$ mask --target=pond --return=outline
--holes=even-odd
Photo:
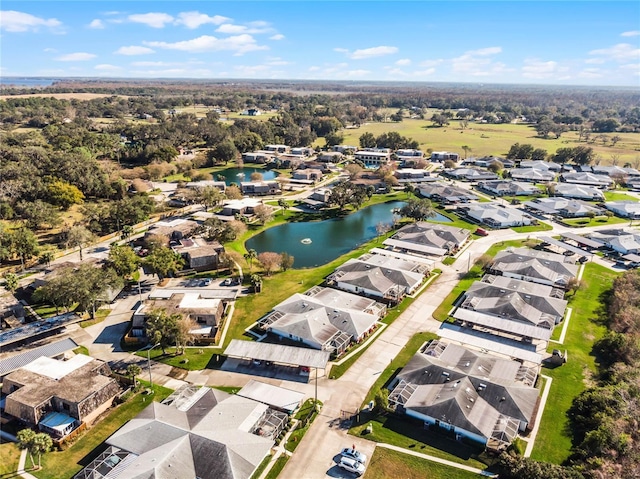
[[[286,252],[295,257],[294,268],[312,267],[325,264],[354,249],[358,246],[378,236],[376,226],[380,223],[393,223],[393,210],[401,207],[405,204],[399,200],[386,203],[373,205],[346,216],[323,221],[311,222],[288,223],[271,228],[248,240],[245,245],[247,249],[255,249],[258,253],[266,251]]]
[[[277,171],[254,168],[240,168],[232,167],[234,168],[229,168],[213,173],[214,180],[221,181],[222,176],[227,186],[233,183],[238,183],[245,181],[250,181],[251,174],[255,172],[260,173],[263,177],[264,180],[274,180],[279,174]]]

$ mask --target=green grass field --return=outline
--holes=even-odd
[[[626,223],[630,220],[623,218],[616,217],[614,216],[609,218],[605,216],[597,216],[592,219],[586,218],[573,218],[563,219],[562,222],[568,225],[579,227],[598,226],[605,224],[609,224],[613,225],[617,224]]]
[[[426,478],[435,479],[474,479],[478,477],[476,474],[466,471],[443,465],[410,455],[387,449],[378,447],[369,461],[367,469],[363,477],[365,479],[386,479],[391,478],[414,479],[422,479]]]
[[[97,454],[102,443],[126,422],[134,417],[154,400],[159,401],[170,395],[171,390],[154,384],[154,394],[152,398],[140,393],[131,398],[126,402],[110,412],[108,416],[100,421],[92,428],[80,436],[80,438],[67,449],[63,451],[46,453],[42,458],[42,469],[31,473],[40,479],[51,479],[70,478],[91,461]]]
[[[346,129],[342,131],[344,135],[344,144],[358,145],[360,136],[367,131],[377,136],[387,132],[394,131],[418,141],[421,149],[443,150],[463,153],[462,145],[470,146],[469,156],[483,156],[488,155],[505,156],[513,143],[530,144],[537,148],[542,148],[553,154],[558,148],[585,145],[584,142],[578,142],[578,132],[566,132],[558,139],[553,138],[546,139],[538,137],[535,129],[531,126],[523,124],[482,124],[470,123],[469,128],[462,130],[458,121],[452,121],[450,125],[442,127],[433,127],[431,120],[405,119],[401,122],[367,123],[356,129]],[[620,162],[633,162],[640,157],[640,133],[616,133],[622,138],[615,147],[604,146],[601,142],[585,144],[594,150],[601,158],[601,164],[611,163],[614,154]]]
[[[608,191],[604,191],[605,200],[609,202],[614,201],[629,201],[636,202],[640,201],[637,196],[633,196],[622,192]]]
[[[8,442],[0,443],[0,478],[19,477],[15,474],[18,467],[20,452],[18,446],[14,443]],[[29,460],[27,458],[27,464],[29,464]]]
[[[552,377],[553,381],[531,458],[561,464],[570,456],[571,440],[566,413],[575,397],[589,385],[592,376],[596,371],[596,359],[592,352],[593,344],[605,334],[606,328],[600,321],[603,293],[610,289],[616,274],[609,269],[594,263],[588,263],[582,277],[582,286],[568,303],[573,310],[564,345],[551,343],[548,350],[556,349],[567,350],[569,362],[554,369],[544,367],[541,373]]]

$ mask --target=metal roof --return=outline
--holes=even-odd
[[[241,390],[237,392],[237,395],[263,403],[291,413],[297,409],[304,398],[304,394],[291,390],[254,380],[250,380]]]
[[[484,326],[494,329],[510,333],[516,334],[520,336],[529,337],[548,341],[551,336],[552,330],[513,320],[508,318],[504,318],[470,310],[458,308],[454,314],[453,317],[459,320]]]
[[[575,241],[588,247],[595,248],[599,248],[605,245],[604,243],[578,235],[574,233],[561,233],[562,238]]]
[[[384,240],[383,244],[386,245],[399,248],[438,256],[442,256],[446,254],[447,250],[440,248],[432,247],[411,242],[393,239],[389,238],[389,239]]]
[[[330,357],[330,352],[268,343],[239,340],[233,339],[224,352],[224,355],[239,358],[246,358],[269,361],[290,365],[311,367],[321,369],[325,369]]]
[[[542,360],[542,356],[533,350],[529,349],[524,349],[520,343],[516,341],[510,341],[506,339],[487,334],[483,335],[479,332],[447,323],[443,323],[437,333],[443,338],[477,347],[486,350],[495,352],[513,358],[517,358],[537,364],[541,364]]]
[[[67,338],[59,341],[41,346],[24,352],[7,358],[0,361],[0,377],[22,367],[43,356],[48,357],[53,357],[78,347],[77,343],[71,339]]]
[[[540,240],[559,247],[577,254],[585,256],[593,256],[593,253],[587,251],[583,249],[576,247],[564,242],[556,240],[550,237],[539,237]]]

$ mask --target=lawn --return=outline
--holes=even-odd
[[[418,479],[430,478],[435,479],[476,479],[478,476],[474,473],[443,465],[413,456],[384,448],[377,447],[372,457],[370,458],[367,469],[363,477],[365,479],[385,479],[389,478]]]
[[[564,345],[550,344],[549,349],[559,348],[568,352],[568,363],[554,369],[543,368],[542,373],[554,378],[531,458],[561,464],[570,456],[571,440],[566,413],[575,397],[588,386],[592,374],[596,373],[596,359],[592,352],[593,344],[605,334],[606,328],[600,321],[599,317],[602,313],[603,293],[610,289],[616,273],[607,268],[594,263],[588,263],[582,277],[582,286],[568,304],[573,310]]]
[[[452,120],[450,125],[442,127],[433,127],[432,121],[406,118],[401,122],[373,122],[365,124],[356,129],[345,129],[340,131],[344,136],[344,144],[358,145],[360,136],[366,132],[370,132],[376,136],[393,131],[418,141],[420,148],[424,150],[428,148],[463,153],[461,146],[466,145],[470,147],[469,155],[477,157],[496,155],[505,157],[511,145],[517,142],[531,145],[535,148],[542,148],[553,154],[558,148],[584,146],[585,142],[578,142],[578,132],[565,132],[560,139],[538,137],[534,127],[526,124],[479,124],[470,122],[468,129],[462,130],[459,121]],[[619,155],[620,162],[633,161],[637,155],[637,146],[640,142],[640,133],[619,133],[622,139],[615,147],[605,146],[600,142],[587,144],[603,158],[610,158],[612,154]]]
[[[14,477],[18,467],[20,452],[19,447],[14,443],[8,442],[0,443],[0,478],[5,478]],[[28,459],[26,463],[29,463]]]
[[[283,453],[275,462],[273,466],[269,471],[265,477],[265,479],[276,479],[279,475],[285,466],[289,459],[289,456]]]
[[[637,197],[624,193],[612,191],[605,191],[604,194],[606,202],[617,201],[629,201],[636,202],[640,201]]]
[[[613,216],[609,218],[606,216],[597,216],[591,219],[587,218],[571,218],[563,219],[562,222],[568,225],[578,227],[600,226],[606,224],[617,224],[626,223],[630,220]]]
[[[100,446],[105,440],[126,422],[134,417],[141,411],[150,404],[150,398],[140,392],[110,412],[108,416],[99,422],[85,433],[65,451],[51,452],[42,456],[42,470],[31,473],[41,479],[49,479],[70,478],[91,461],[101,450]],[[153,385],[154,395],[153,400],[161,400],[167,397],[172,391],[161,386]]]
[[[306,424],[298,422],[295,430],[291,433],[285,446],[285,449],[290,452],[294,452],[315,419],[317,418],[318,414],[314,412],[314,399],[307,399],[296,414],[295,419],[302,421],[307,420]],[[321,409],[322,404],[319,400],[318,404]]]
[[[436,309],[433,314],[434,319],[442,322],[447,320],[450,311],[453,307],[453,305],[463,292],[467,290],[472,284],[483,276],[483,271],[481,267],[477,265],[473,265],[467,274],[463,277],[440,305]],[[500,242],[493,245],[487,250],[486,255],[493,257],[500,251],[509,247],[522,247],[531,244],[533,240],[514,240],[510,241]]]
[[[526,233],[544,231],[548,231],[553,229],[553,227],[547,223],[543,222],[538,222],[538,224],[536,225],[523,226],[513,227],[511,229],[519,233]]]

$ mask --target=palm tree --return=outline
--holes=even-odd
[[[250,274],[251,274],[252,268],[252,264],[253,260],[257,258],[258,255],[256,250],[254,249],[250,249],[244,256],[245,260],[249,263]]]
[[[251,283],[253,287],[255,293],[257,293],[261,292],[262,286],[262,278],[261,276],[257,274],[253,274],[250,278]]]
[[[133,227],[129,225],[126,225],[122,227],[121,235],[121,239],[125,241],[129,239],[129,238],[133,233]]]
[[[472,150],[468,145],[464,145],[461,147],[465,153],[464,159],[467,159],[467,154]]]
[[[45,251],[38,258],[40,263],[49,266],[51,262],[55,259],[55,254],[51,251]]]
[[[413,185],[409,184],[406,184],[404,188],[404,192],[407,193],[407,198],[409,197],[411,193],[414,193],[415,189]]]
[[[278,205],[281,209],[281,212],[283,215],[284,211],[288,210],[290,206],[289,205],[283,198],[280,198],[278,201]]]

